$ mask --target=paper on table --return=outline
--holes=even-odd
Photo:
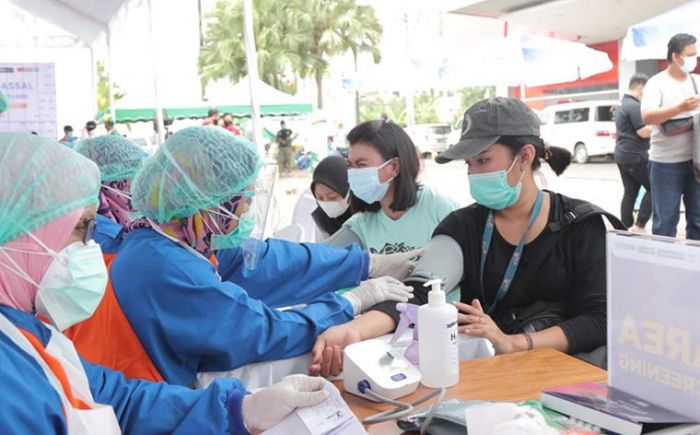
[[[288,434],[311,435],[320,435],[331,434],[346,435],[367,434],[358,420],[350,410],[337,389],[332,383],[326,382],[325,388],[329,393],[329,398],[322,403],[313,407],[302,408],[298,409],[284,419],[276,426],[263,433],[263,435],[284,435]]]

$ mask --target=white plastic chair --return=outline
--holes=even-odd
[[[302,239],[298,242],[309,242],[313,243],[318,241],[316,236],[317,234],[316,225],[311,215],[313,211],[317,208],[317,203],[310,189],[306,189],[300,196],[294,208],[292,219],[292,223],[298,225],[303,228],[303,232]]]

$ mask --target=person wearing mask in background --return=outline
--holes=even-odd
[[[653,216],[653,234],[658,235],[676,237],[680,214],[680,203],[682,198],[685,206],[686,234],[687,239],[700,240],[700,181],[695,177],[692,158],[693,148],[692,115],[698,108],[700,88],[700,76],[692,73],[697,67],[697,58],[696,37],[686,34],[678,34],[669,39],[667,55],[668,67],[649,79],[645,87],[641,105],[642,118],[644,123],[652,126],[650,157],[650,176]]]
[[[59,142],[60,142],[69,147],[72,148],[74,147],[77,140],[77,136],[74,136],[74,132],[72,126],[68,125],[67,125],[63,127],[64,135],[60,140]]]
[[[7,96],[0,89],[0,115],[8,111],[9,107],[9,102]]]
[[[219,113],[218,109],[214,108],[210,108],[208,112],[207,118],[205,118],[202,124],[203,125],[205,126],[210,125],[218,125],[219,121]]]
[[[614,153],[615,160],[619,170],[624,188],[624,193],[621,204],[621,219],[625,226],[634,232],[643,233],[647,223],[651,217],[651,190],[649,178],[649,138],[651,134],[651,127],[644,124],[642,120],[640,103],[648,77],[644,74],[634,74],[629,82],[628,92],[623,96],[620,106],[615,112],[615,119],[617,132],[616,145]],[[633,214],[635,204],[642,186],[646,190],[635,223]]]
[[[222,127],[225,129],[238,136],[241,136],[241,132],[240,130],[236,125],[233,118],[232,114],[227,112],[223,114],[222,119],[223,117],[223,123]]]
[[[286,378],[280,383],[251,394],[235,379],[218,379],[207,389],[197,390],[165,384],[125,379],[122,374],[90,363],[79,355],[72,344],[60,331],[90,316],[103,296],[107,275],[100,251],[90,236],[100,182],[99,170],[94,163],[53,140],[25,134],[0,133],[0,362],[0,418],[3,434],[140,434],[165,433],[242,434],[269,429],[298,407],[316,405],[327,398],[323,380],[299,375]]]
[[[107,133],[107,135],[120,136],[122,135],[116,130],[115,125],[115,121],[110,118],[107,119],[105,119],[104,124],[105,129]]]
[[[318,206],[312,213],[312,217],[317,226],[318,240],[322,241],[337,232],[352,215],[349,202],[349,186],[347,176],[347,161],[342,156],[331,156],[321,161],[314,170],[311,186],[311,192],[317,202]]]
[[[328,156],[332,156],[336,153],[336,149],[334,141],[334,136],[330,135],[328,136],[327,137],[327,143],[326,145]]]
[[[132,206],[130,190],[131,182],[147,157],[146,152],[129,139],[121,136],[104,135],[82,141],[76,146],[75,151],[85,156],[97,164],[100,170],[101,178],[100,200],[95,223],[94,239],[100,246],[103,253],[112,256],[117,252],[120,245],[127,232],[135,211]]]
[[[330,326],[348,321],[368,307],[385,300],[408,300],[412,290],[396,279],[383,276],[390,270],[399,279],[407,274],[406,260],[399,256],[371,256],[355,247],[345,250],[318,244],[305,245],[274,240],[256,242],[249,238],[256,224],[255,203],[271,193],[255,187],[263,164],[254,144],[244,138],[232,135],[222,129],[198,126],[179,130],[146,161],[131,185],[132,204],[143,217],[133,222],[109,269],[110,281],[104,298],[94,316],[72,328],[68,334],[81,354],[88,360],[122,372],[128,377],[167,382],[185,386],[192,386],[199,372],[231,371],[248,363],[292,357],[308,352],[317,336]],[[252,270],[243,263],[252,257],[258,258],[258,265]],[[302,304],[306,306],[283,311],[270,308]],[[354,287],[342,296],[334,294],[335,289]],[[220,266],[217,270],[210,257],[215,253]]]
[[[459,207],[456,202],[417,182],[420,164],[414,143],[401,127],[391,122],[367,121],[350,130],[347,138],[350,145],[348,179],[351,192],[350,199],[353,216],[345,222],[344,227],[325,242],[332,245],[344,247],[356,243],[372,253],[389,254],[420,249],[428,243],[434,230],[447,215]]]
[[[285,121],[280,121],[280,129],[276,135],[276,142],[278,146],[278,164],[283,174],[287,174],[291,173],[292,165],[294,162],[294,157],[292,151],[292,147],[293,141],[296,137],[290,129],[286,128],[286,124]]]
[[[94,136],[95,134],[95,130],[97,126],[96,122],[91,120],[91,121],[86,122],[85,126],[83,130],[83,138],[90,138]]]
[[[606,229],[601,214],[619,229],[624,227],[617,218],[586,202],[539,189],[533,175],[544,159],[559,176],[571,162],[571,153],[561,148],[546,148],[540,136],[540,121],[536,114],[519,99],[498,97],[480,101],[465,112],[461,140],[437,157],[438,164],[460,159],[468,164],[470,192],[476,203],[452,213],[439,224],[407,284],[414,285],[415,300],[420,304],[427,303],[428,290],[422,286],[428,280],[442,278],[445,291],[461,286],[461,302],[454,302],[459,311],[459,332],[487,339],[492,343],[497,355],[547,347],[578,355],[602,366],[605,362],[606,328]],[[319,337],[313,351],[311,374],[336,375],[342,368],[340,349],[354,342],[388,333],[396,327],[399,316],[394,304],[382,303],[350,323],[331,328]]]

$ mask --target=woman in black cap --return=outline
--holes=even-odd
[[[606,260],[604,215],[618,230],[625,227],[617,218],[590,203],[541,189],[535,183],[534,174],[545,161],[558,176],[571,163],[571,154],[564,149],[545,146],[540,136],[540,121],[533,111],[521,101],[513,98],[491,98],[477,103],[465,113],[460,141],[438,156],[436,162],[462,161],[468,164],[470,192],[476,203],[451,213],[436,228],[412,275],[403,282],[415,288],[413,303],[422,304],[427,302],[426,280],[442,279],[445,291],[461,287],[461,302],[454,303],[459,311],[459,332],[489,340],[498,355],[539,348],[552,348],[575,355],[601,366],[605,364],[606,329]],[[350,323],[331,328],[319,336],[313,350],[312,374],[337,374],[341,368],[340,348],[358,340],[383,335],[396,327],[398,316],[395,305],[381,303]]]
[[[315,169],[311,186],[311,191],[318,205],[312,216],[321,236],[319,241],[327,238],[339,230],[342,226],[352,215],[349,204],[349,188],[347,172],[347,160],[341,156],[330,156],[321,161]]]

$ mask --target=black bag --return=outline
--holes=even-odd
[[[660,129],[663,134],[667,136],[674,136],[688,132],[693,130],[693,117],[685,117],[687,118],[671,119],[661,124],[660,125]],[[696,95],[698,95],[698,90],[694,79],[691,73],[690,78]]]
[[[532,333],[546,329],[559,324],[566,320],[566,310],[563,304],[559,303],[553,303],[542,301],[538,301],[533,304],[523,308],[517,309],[512,309],[498,315],[495,320],[505,334]]]

